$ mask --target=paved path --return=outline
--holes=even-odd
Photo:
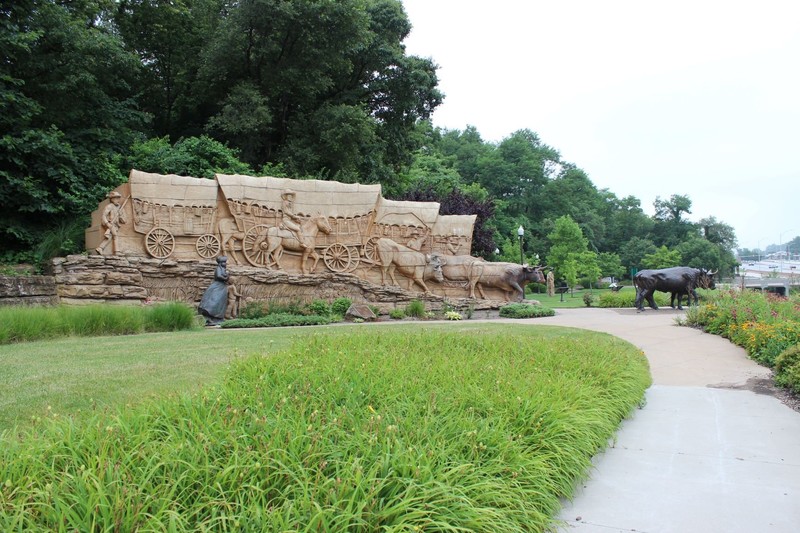
[[[654,383],[646,393],[647,405],[623,423],[612,447],[594,458],[595,468],[572,502],[567,502],[560,517],[565,523],[562,531],[571,533],[656,532],[679,533],[757,533],[766,532],[795,533],[800,531],[800,415],[771,396],[759,393],[770,371],[746,358],[745,352],[723,338],[673,324],[679,313],[671,310],[649,311],[637,314],[633,310],[573,309],[557,311],[556,317],[534,320],[530,323],[569,326],[611,333],[641,348],[649,360]]]

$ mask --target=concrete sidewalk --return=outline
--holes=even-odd
[[[642,349],[650,362],[654,385],[646,392],[647,405],[623,423],[612,446],[594,458],[594,469],[572,502],[566,502],[560,517],[566,523],[561,531],[583,533],[638,532],[723,533],[800,532],[800,414],[769,395],[759,394],[770,372],[747,358],[744,351],[722,338],[675,324],[674,320],[680,313],[672,310],[646,311],[598,309],[564,309],[554,317],[531,320],[532,324],[569,326],[606,332],[622,338]]]

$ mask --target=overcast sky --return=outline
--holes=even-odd
[[[620,197],[635,195],[649,215],[656,196],[688,195],[693,203],[691,221],[713,216],[735,228],[740,247],[755,248],[787,241],[800,234],[800,0],[723,1],[709,0],[658,2],[642,0],[402,0],[414,30],[406,41],[408,54],[432,58],[439,67],[440,88],[447,96],[432,118],[435,125],[453,130],[474,125],[486,141],[498,142],[518,129],[528,128],[584,171],[598,188],[606,188]]]

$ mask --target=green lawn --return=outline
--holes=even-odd
[[[148,398],[162,396],[171,392],[195,390],[202,386],[218,381],[225,366],[239,356],[285,348],[296,330],[274,328],[269,330],[237,331],[208,330],[85,338],[75,337],[0,346],[0,431],[12,427],[15,421],[26,423],[36,416],[75,414],[81,411],[134,404]]]

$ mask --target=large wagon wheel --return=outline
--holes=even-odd
[[[326,265],[332,272],[348,272],[354,262],[357,266],[358,255],[354,248],[350,248],[340,243],[334,243],[326,248],[323,253],[323,258]]]
[[[373,263],[379,263],[378,257],[377,242],[379,238],[377,237],[373,237],[368,240],[364,246],[363,250],[365,259]]]
[[[209,234],[204,234],[198,238],[195,245],[197,251],[200,256],[206,259],[212,258],[218,255],[221,248],[219,240],[215,235]]]
[[[357,247],[353,246],[348,247],[351,253],[351,262],[349,266],[345,272],[352,272],[358,267],[360,260],[359,251]]]
[[[145,237],[145,243],[147,252],[155,258],[163,259],[172,254],[175,246],[175,240],[172,234],[164,228],[157,227],[150,230]]]
[[[242,243],[242,249],[246,258],[253,266],[269,268],[270,262],[267,251],[267,242],[266,237],[269,226],[263,225],[257,225],[247,230]]]

